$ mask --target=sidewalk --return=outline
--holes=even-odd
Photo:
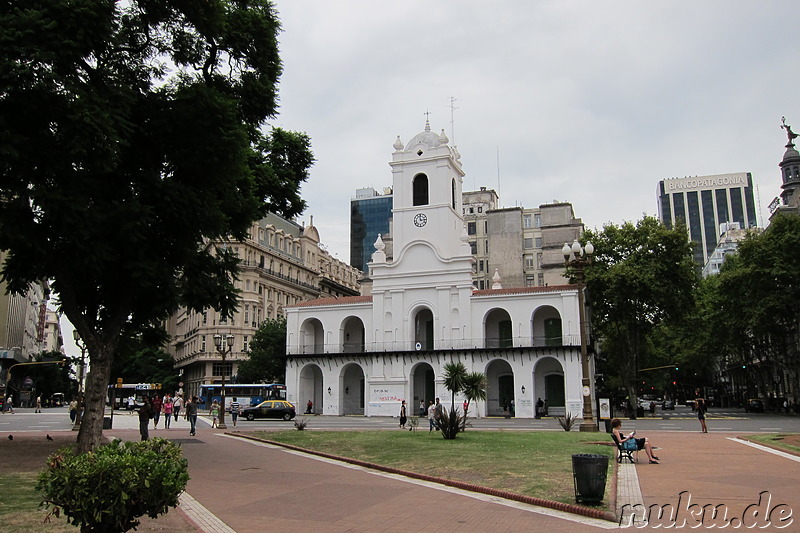
[[[261,531],[389,532],[428,531],[593,531],[618,528],[614,523],[595,520],[399,476],[381,473],[264,444],[243,440],[209,427],[207,419],[200,417],[196,438],[188,436],[188,424],[182,419],[169,430],[151,430],[149,435],[167,438],[181,444],[189,463],[191,477],[180,508],[202,531],[218,533]],[[751,522],[771,516],[775,524],[785,509],[800,510],[800,495],[796,489],[800,471],[800,458],[775,455],[733,440],[735,433],[706,433],[694,432],[649,432],[645,434],[658,449],[660,465],[648,465],[643,451],[637,465],[619,465],[617,508],[626,510],[625,523],[633,512],[636,524],[651,527],[662,527],[688,520],[685,527],[723,525],[720,516],[701,516],[702,507],[724,505],[727,513],[723,520],[743,517],[748,506],[755,512],[761,498],[761,514],[752,515]],[[138,440],[138,418],[124,415],[114,417],[114,428],[105,432],[106,436]],[[800,521],[781,531],[800,530]],[[759,495],[769,490],[770,502]],[[698,522],[692,522],[692,510]]]
[[[722,526],[727,520],[733,528],[749,507],[749,512],[757,511],[761,499],[761,510],[767,515],[749,516],[741,527],[763,518],[759,525],[765,524],[770,512],[774,510],[772,518],[773,524],[779,520],[783,504],[793,511],[800,512],[800,493],[797,489],[800,476],[800,457],[783,457],[736,441],[737,433],[715,433],[711,427],[711,433],[691,432],[649,432],[645,435],[657,449],[656,453],[661,459],[659,466],[647,464],[646,455],[641,451],[636,470],[645,507],[670,505],[674,508],[664,508],[666,515],[659,520],[656,512],[650,514],[649,526],[665,525],[675,518],[679,524],[686,518],[686,529],[696,523],[697,527]],[[706,515],[702,518],[702,506],[721,506],[717,518],[711,516],[712,508],[707,508]],[[782,531],[800,531],[800,514],[791,526]],[[696,522],[692,521],[691,511],[695,511]],[[762,491],[769,491],[763,497],[759,496]],[[722,514],[722,510],[727,510],[727,517]],[[678,516],[669,515],[674,510]]]
[[[617,528],[614,523],[507,500],[494,496],[472,493],[438,484],[380,472],[240,438],[210,429],[206,420],[199,420],[197,435],[190,438],[185,422],[176,429],[150,431],[150,436],[166,437],[180,444],[189,463],[191,477],[185,493],[200,507],[200,521],[181,499],[181,508],[203,531],[247,533],[253,531],[332,532],[485,531],[501,532],[546,530],[552,532],[596,531]],[[139,436],[131,417],[131,423],[114,420],[114,429],[104,431],[106,436],[137,440]],[[218,521],[210,526],[200,522],[209,519]]]

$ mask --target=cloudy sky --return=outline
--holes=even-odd
[[[656,183],[663,178],[751,171],[758,189],[759,219],[768,213],[765,205],[780,192],[779,162],[786,142],[780,116],[800,132],[800,69],[797,24],[800,19],[800,2],[721,0],[654,2],[632,1],[513,0],[497,1],[455,0],[386,2],[373,0],[275,0],[283,28],[280,51],[285,66],[280,88],[281,110],[273,125],[309,133],[317,161],[302,192],[310,207],[301,218],[307,223],[312,214],[324,244],[342,260],[349,263],[349,203],[357,188],[391,186],[390,159],[397,134],[405,143],[424,128],[426,110],[434,132],[443,129],[460,151],[466,175],[463,189],[496,188],[503,205],[533,207],[556,200],[569,202],[588,228],[640,219],[643,213],[656,215]],[[64,320],[64,336],[69,354],[79,354],[72,341],[70,325]]]
[[[463,0],[380,2],[372,0],[275,0],[283,26],[280,51],[285,66],[280,88],[281,110],[273,125],[309,133],[317,161],[302,194],[310,206],[301,219],[313,216],[324,244],[341,259],[349,262],[349,202],[357,188],[391,186],[389,162],[397,134],[405,143],[424,128],[426,110],[434,131],[444,130],[463,156],[465,191],[484,186],[498,189],[502,205],[533,207],[556,200],[569,202],[588,228],[640,219],[643,213],[656,214],[656,184],[663,178],[751,171],[762,207],[758,215],[768,215],[766,204],[780,192],[778,166],[786,141],[780,117],[800,131],[800,71],[796,27],[800,17],[800,2],[718,0],[657,2],[626,1],[512,0],[494,2]]]

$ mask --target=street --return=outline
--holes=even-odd
[[[754,433],[762,432],[775,433],[800,433],[800,416],[795,414],[771,413],[745,413],[743,409],[711,408],[706,416],[709,432]],[[71,431],[72,427],[67,407],[43,409],[43,413],[34,413],[34,408],[16,408],[14,414],[7,413],[0,416],[0,434],[29,431],[48,432]],[[657,408],[655,416],[648,416],[634,420],[623,419],[627,430],[652,431],[699,431],[699,424],[695,414],[689,407],[679,406],[673,411],[663,411]],[[307,430],[358,430],[375,429],[390,430],[398,427],[398,418],[351,416],[320,416],[298,414],[297,419],[307,418]],[[555,418],[525,419],[491,417],[478,419],[470,418],[469,422],[474,429],[483,430],[500,429],[526,431],[563,431]],[[292,421],[258,419],[251,422],[240,418],[235,429],[243,431],[260,430],[292,429],[294,425]],[[137,414],[126,411],[114,411],[114,428],[138,428]],[[183,430],[188,431],[189,423],[180,416],[177,422],[173,420],[169,430],[163,430],[163,415],[156,432],[161,431],[175,432]],[[198,421],[199,429],[211,426],[207,411],[201,411]],[[428,430],[428,419],[420,419],[419,430]],[[229,413],[225,418],[229,431],[234,430]]]

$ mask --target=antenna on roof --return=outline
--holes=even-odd
[[[450,99],[451,121],[450,120],[451,128],[451,134],[450,138],[451,144],[455,146],[454,123],[454,110],[459,108],[454,105],[456,101],[456,98],[451,96]]]

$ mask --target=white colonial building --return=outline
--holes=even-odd
[[[581,414],[582,396],[578,286],[568,285],[540,287],[502,288],[498,277],[492,290],[476,290],[472,281],[474,262],[462,213],[462,166],[457,148],[449,146],[446,135],[433,133],[427,123],[425,129],[404,146],[398,136],[391,164],[393,176],[393,257],[387,257],[381,237],[377,239],[368,274],[371,294],[351,297],[323,298],[285,307],[287,322],[287,361],[286,382],[289,400],[302,406],[312,399],[316,414],[337,415],[398,416],[401,399],[405,401],[414,414],[419,404],[439,397],[447,407],[452,401],[443,385],[443,365],[460,360],[470,372],[483,372],[487,378],[487,400],[476,405],[479,416],[504,414],[513,400],[516,417],[533,417],[538,397],[547,401],[550,414]]]

